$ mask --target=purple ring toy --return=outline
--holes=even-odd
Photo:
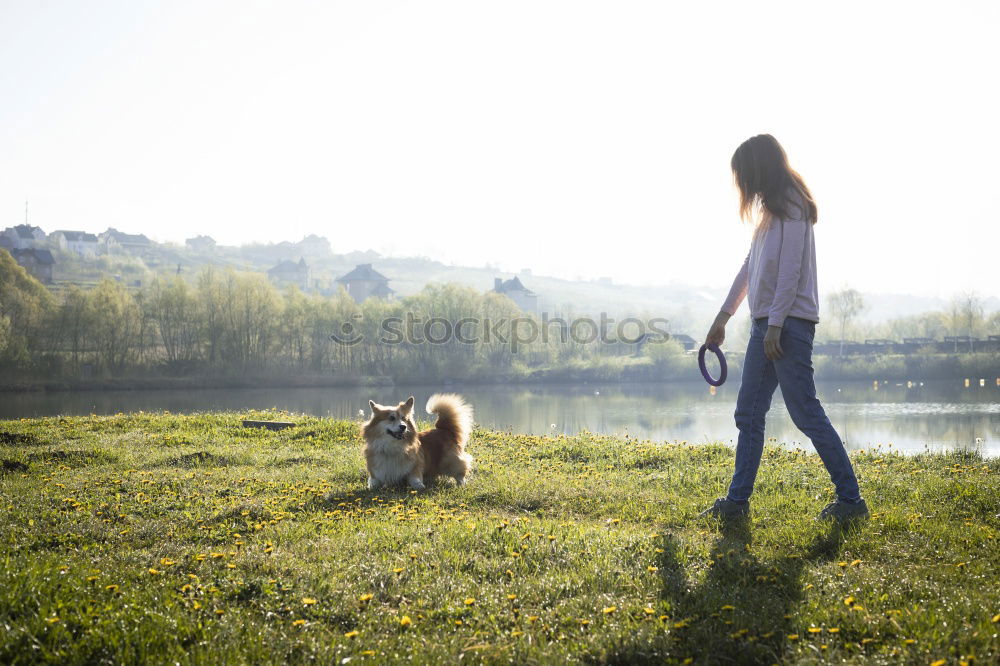
[[[715,343],[708,343],[701,346],[698,356],[698,361],[700,370],[704,378],[710,385],[718,387],[722,385],[727,379],[727,366],[724,355],[720,348]],[[716,355],[720,365],[720,375],[718,379],[713,378],[706,367],[705,362],[705,356],[706,350],[712,350]]]

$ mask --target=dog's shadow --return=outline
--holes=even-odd
[[[628,637],[594,662],[624,664],[662,663],[671,659],[693,659],[693,663],[779,663],[788,634],[794,634],[793,613],[804,593],[802,575],[807,565],[836,559],[851,528],[833,524],[804,548],[801,553],[762,561],[751,552],[752,530],[748,520],[723,521],[721,532],[711,549],[705,575],[690,577],[683,564],[688,558],[684,543],[670,535],[663,537],[658,565],[661,585],[660,596],[668,616],[658,621],[667,625],[652,637],[646,635],[641,640]],[[693,560],[694,569],[701,568]]]

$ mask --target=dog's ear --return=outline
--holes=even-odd
[[[369,400],[369,404],[371,411],[373,415],[380,411],[381,411],[380,407],[378,404],[371,400]]]
[[[411,411],[414,405],[415,400],[413,396],[411,396],[403,403],[404,411]]]

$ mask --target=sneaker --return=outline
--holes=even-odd
[[[821,512],[818,517],[819,520],[835,520],[842,522],[867,518],[869,514],[868,508],[866,503],[863,499],[856,503],[851,503],[839,500],[826,506]]]
[[[731,518],[744,518],[749,516],[749,502],[738,502],[732,501],[727,498],[718,498],[711,507],[700,514],[700,517]]]

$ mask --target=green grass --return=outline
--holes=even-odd
[[[295,415],[300,426],[280,432],[242,429],[241,417],[281,417],[274,414],[144,414],[0,422],[0,662],[129,663],[391,662],[550,663],[915,663],[1000,662],[1000,461],[959,454],[904,457],[874,450],[853,455],[874,515],[869,522],[843,531],[813,520],[830,496],[829,482],[816,456],[768,446],[748,526],[725,526],[696,516],[726,486],[734,455],[725,446],[666,444],[597,436],[531,437],[477,429],[469,447],[477,462],[476,474],[463,489],[444,483],[423,492],[367,492],[356,424]]]

